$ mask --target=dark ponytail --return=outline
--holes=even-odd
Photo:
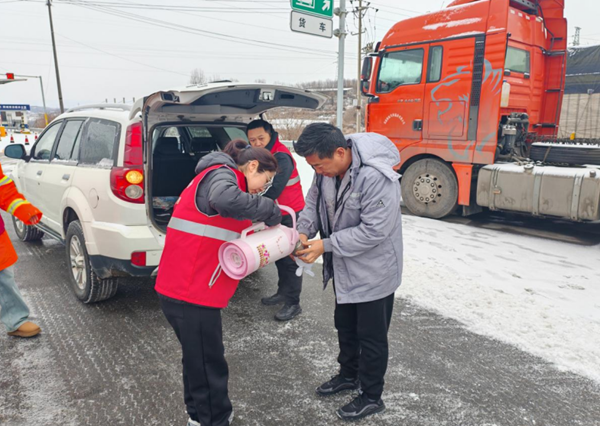
[[[232,157],[238,166],[242,166],[253,160],[257,160],[259,164],[257,172],[261,173],[266,171],[271,172],[276,172],[278,168],[277,162],[274,156],[265,148],[255,148],[250,146],[247,142],[242,139],[236,139],[230,141],[224,148],[223,152]]]

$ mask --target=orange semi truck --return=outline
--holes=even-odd
[[[455,213],[460,206],[464,215],[478,212],[485,208],[586,221],[600,221],[600,168],[593,165],[600,152],[600,146],[556,139],[564,90],[567,53],[567,24],[564,14],[564,0],[456,0],[443,10],[398,22],[388,32],[373,53],[364,59],[362,75],[362,93],[369,98],[366,110],[366,130],[388,136],[400,149],[402,161],[400,169],[403,200],[407,208],[416,215],[439,218]]]

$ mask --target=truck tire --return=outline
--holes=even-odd
[[[532,160],[550,163],[557,163],[573,165],[583,165],[587,164],[594,165],[600,165],[600,145],[594,144],[578,144],[544,143],[532,143],[530,156]]]
[[[85,239],[82,227],[79,221],[72,221],[68,227],[66,237],[66,253],[67,261],[70,271],[69,277],[74,292],[78,299],[84,303],[93,303],[103,301],[112,297],[116,294],[118,287],[118,282],[117,278],[113,277],[106,279],[100,279],[94,271],[90,262],[88,253],[85,244]]]
[[[442,218],[451,214],[455,211],[458,205],[458,184],[455,174],[448,165],[439,160],[427,158],[417,161],[409,166],[403,175],[401,181],[402,197],[407,208],[414,215],[433,218]]]
[[[18,219],[14,216],[12,216],[13,226],[16,233],[18,237],[21,241],[26,242],[38,241],[42,239],[45,233],[34,226],[27,225]]]

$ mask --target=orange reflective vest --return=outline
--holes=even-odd
[[[13,215],[26,224],[30,224],[31,219],[35,216],[41,217],[42,213],[35,207],[27,201],[23,195],[19,193],[13,181],[7,176],[5,176],[0,165],[0,208],[5,211]],[[14,264],[18,258],[13,246],[6,231],[4,221],[0,215],[0,270],[6,269]]]

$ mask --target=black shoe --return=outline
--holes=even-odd
[[[358,420],[367,417],[367,416],[385,411],[385,405],[381,399],[377,400],[372,400],[362,393],[348,404],[338,409],[336,413],[341,420]]]
[[[302,309],[299,304],[293,305],[284,304],[280,311],[275,314],[275,319],[279,321],[289,321],[297,316],[302,313]]]
[[[357,390],[359,387],[359,381],[357,378],[351,379],[347,379],[338,374],[329,381],[323,384],[316,389],[316,393],[320,396],[328,396],[333,395],[346,390]]]
[[[261,299],[262,304],[269,306],[274,305],[280,304],[285,302],[285,298],[281,295],[277,294],[274,294],[273,296],[267,297]]]

